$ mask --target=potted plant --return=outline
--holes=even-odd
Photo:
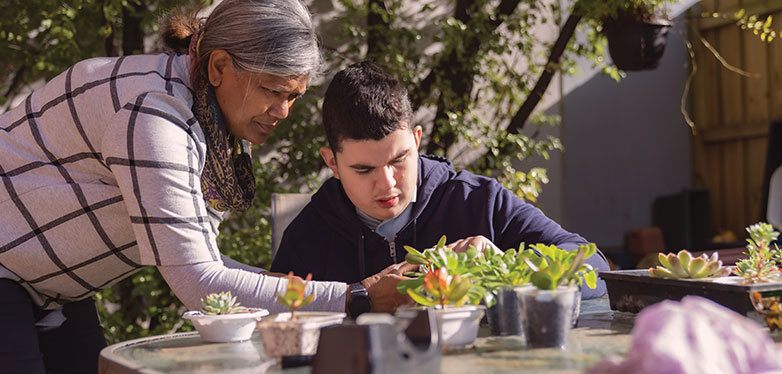
[[[659,253],[658,258],[659,266],[649,268],[649,272],[653,277],[670,278],[679,278],[698,279],[710,277],[721,277],[729,275],[732,271],[731,268],[722,266],[718,253],[714,252],[710,257],[705,254],[695,258],[689,251],[683,249],[676,254],[672,253],[667,254]]]
[[[535,288],[520,290],[523,308],[525,333],[528,345],[534,347],[553,347],[564,348],[567,342],[574,312],[574,304],[578,298],[580,302],[579,288],[584,282],[591,288],[595,288],[597,276],[591,266],[583,261],[596,252],[596,246],[591,243],[587,245],[581,245],[576,251],[567,251],[554,245],[536,244],[525,250],[521,255],[532,271],[530,279]]]
[[[256,322],[263,316],[269,314],[267,310],[258,308],[247,308],[240,305],[235,296],[231,295],[230,291],[218,293],[212,293],[201,299],[202,307],[200,311],[188,311],[182,317],[191,321],[203,340],[207,342],[230,342],[243,341],[249,339],[254,331]]]
[[[780,273],[782,262],[782,252],[776,244],[771,249],[771,243],[775,241],[779,236],[779,232],[775,231],[772,225],[764,222],[760,222],[745,228],[751,237],[747,239],[747,252],[743,253],[749,258],[737,262],[734,273],[744,279],[744,283],[753,283],[776,282],[782,281],[782,274]]]
[[[278,302],[288,308],[289,312],[273,314],[262,319],[257,325],[266,356],[278,358],[289,355],[311,355],[316,352],[320,328],[341,323],[346,316],[343,312],[308,312],[296,310],[309,304],[314,300],[314,294],[306,295],[306,285],[311,279],[312,275],[308,274],[305,281],[291,273],[287,277],[288,283],[286,291],[278,293]]]
[[[484,314],[485,307],[478,305],[483,298],[485,290],[469,279],[479,273],[476,268],[472,266],[474,259],[478,256],[478,252],[474,247],[463,253],[457,253],[445,247],[445,236],[443,236],[435,247],[421,252],[409,246],[404,247],[409,252],[405,259],[411,263],[421,265],[424,272],[407,274],[416,278],[401,281],[397,287],[399,292],[408,294],[416,303],[422,307],[435,309],[441,341],[444,349],[461,348],[473,342],[477,336],[480,321]],[[417,314],[416,308],[400,308],[395,315],[402,319],[413,319]]]
[[[653,69],[657,67],[664,53],[667,43],[667,36],[672,24],[661,5],[672,2],[668,0],[602,0],[598,2],[590,1],[585,1],[581,3],[591,16],[598,17],[602,20],[602,30],[608,42],[609,53],[614,64],[620,69],[630,71]]]
[[[517,290],[523,287],[531,287],[530,278],[532,271],[520,255],[525,243],[521,243],[518,251],[514,249],[508,249],[503,253],[487,252],[477,257],[475,266],[480,270],[481,274],[477,281],[485,289],[484,298],[487,308],[487,317],[490,330],[492,335],[504,336],[509,335],[521,335],[523,331],[520,301]]]

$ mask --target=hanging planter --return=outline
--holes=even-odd
[[[636,71],[654,69],[658,66],[666,48],[668,33],[672,25],[670,21],[660,18],[648,20],[630,17],[620,17],[616,19],[608,19],[603,22],[604,31],[608,41],[609,52],[613,62],[620,69],[627,71]]]

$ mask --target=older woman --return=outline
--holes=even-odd
[[[306,88],[308,78],[320,68],[321,56],[308,9],[298,0],[224,0],[203,23],[182,17],[169,17],[163,34],[171,53],[91,59],[79,62],[27,97],[23,104],[0,116],[0,330],[0,365],[4,372],[39,373],[65,369],[95,373],[98,353],[105,344],[91,295],[148,265],[156,266],[176,294],[188,308],[198,308],[200,298],[209,293],[230,290],[246,305],[278,310],[273,295],[288,282],[222,256],[216,245],[217,228],[224,211],[248,209],[255,194],[255,183],[245,141],[262,144]],[[375,310],[389,309],[404,299],[393,291],[402,270],[395,266],[363,281],[376,303]],[[317,299],[310,309],[344,311],[348,297],[346,283],[314,282],[310,286]]]

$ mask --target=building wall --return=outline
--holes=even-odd
[[[688,53],[684,42],[681,22],[677,22],[677,29],[671,33],[663,59],[657,69],[643,72],[628,72],[626,78],[617,83],[609,77],[590,70],[591,63],[584,61],[581,65],[583,73],[576,77],[566,76],[562,78],[562,99],[551,104],[547,111],[562,115],[562,126],[553,131],[553,135],[561,137],[565,149],[564,153],[554,155],[549,161],[537,160],[533,163],[546,167],[551,181],[545,188],[539,204],[548,215],[570,230],[579,233],[608,251],[622,250],[624,233],[629,229],[651,225],[651,208],[655,197],[676,193],[691,186],[690,147],[690,131],[679,109],[688,72]]]

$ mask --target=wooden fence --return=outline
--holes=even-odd
[[[770,122],[775,119],[782,119],[782,37],[766,44],[750,31],[742,30],[731,20],[690,18],[689,38],[694,48],[697,69],[691,88],[691,109],[697,132],[692,140],[693,184],[710,190],[712,227],[716,230],[732,230],[740,239],[746,236],[745,227],[760,220],[763,174],[767,149],[767,135]],[[747,0],[701,0],[702,12],[717,12],[730,15],[742,8],[749,14],[773,15],[774,21],[772,27],[778,31],[782,28],[782,0],[769,1]],[[726,69],[701,41],[700,36],[710,43],[728,63],[754,75],[753,77],[745,77]]]

